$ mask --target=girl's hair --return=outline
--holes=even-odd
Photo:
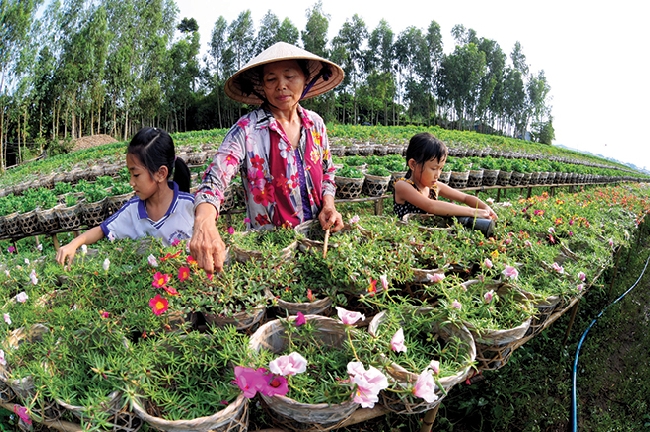
[[[446,145],[440,140],[430,133],[425,132],[414,135],[410,140],[405,155],[407,166],[410,159],[414,159],[417,165],[423,166],[427,161],[434,159],[438,160],[439,162],[447,158],[448,152]],[[405,178],[410,178],[412,172],[409,167]]]
[[[136,156],[149,172],[152,175],[158,171],[162,166],[166,166],[168,170],[167,179],[173,174],[173,181],[177,183],[180,191],[189,192],[191,175],[189,169],[183,159],[176,157],[173,140],[167,132],[158,128],[146,127],[139,130],[129,143],[127,153]]]

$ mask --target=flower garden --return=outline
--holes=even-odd
[[[79,251],[70,270],[56,264],[53,253],[26,246],[30,237],[17,242],[3,241],[0,281],[2,287],[3,340],[0,353],[0,399],[25,422],[78,424],[84,429],[136,431],[140,429],[245,431],[249,428],[251,412],[266,411],[274,426],[289,430],[327,430],[349,424],[359,410],[406,415],[432,412],[457,385],[481,372],[506,367],[512,353],[572,308],[597,283],[602,272],[616,264],[616,253],[629,246],[650,207],[644,176],[607,163],[559,155],[549,158],[464,155],[455,150],[451,168],[479,168],[482,162],[514,170],[515,162],[531,173],[553,172],[578,174],[548,185],[572,185],[572,191],[550,193],[536,182],[534,192],[492,204],[500,218],[490,238],[450,220],[427,216],[411,217],[402,222],[390,216],[373,215],[347,203],[340,207],[347,221],[345,229],[331,236],[326,249],[323,231],[315,224],[259,233],[243,233],[243,216],[235,211],[222,232],[229,249],[225,272],[211,276],[198,269],[184,242],[166,248],[154,240],[103,241]],[[9,200],[26,200],[48,195],[53,209],[75,193],[85,202],[100,190],[124,196],[117,167],[84,181],[49,178],[42,173],[28,189],[13,185],[0,207],[18,209]],[[392,154],[349,155],[348,146],[336,162],[365,174],[375,165],[393,173],[403,168]],[[59,234],[93,224],[82,216],[74,228],[37,226],[30,232],[8,233],[5,213],[3,238],[15,239],[36,234]],[[106,162],[120,158],[116,147],[102,155]],[[38,212],[49,204],[39,203],[18,213]],[[196,157],[197,172],[207,157]],[[387,190],[360,196],[383,196]],[[235,192],[231,209],[238,209]],[[372,175],[385,174],[375,167]],[[42,193],[29,195],[38,186]]]

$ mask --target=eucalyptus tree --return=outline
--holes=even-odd
[[[490,39],[480,38],[478,45],[478,49],[485,54],[486,64],[486,73],[482,78],[480,84],[480,91],[476,114],[480,122],[480,131],[485,132],[484,125],[489,123],[490,127],[494,127],[495,120],[501,112],[503,105],[503,95],[502,88],[504,77],[504,71],[506,63],[506,55],[496,41]]]
[[[552,125],[551,107],[547,103],[551,89],[548,83],[543,70],[535,76],[530,76],[526,89],[530,112],[531,126],[531,133],[534,139],[547,144],[551,144],[554,137],[554,131]]]
[[[330,16],[324,13],[322,9],[322,1],[318,0],[311,9],[307,9],[306,16],[307,20],[305,30],[301,31],[301,38],[304,49],[315,54],[326,58],[328,57],[327,46],[328,40],[327,36],[329,27]]]
[[[260,22],[260,28],[256,37],[256,52],[258,53],[266,49],[275,43],[279,41],[280,21],[278,17],[269,9]]]
[[[429,92],[429,83],[433,75],[433,71],[429,55],[429,49],[426,37],[420,29],[410,26],[399,35],[395,43],[395,52],[398,82],[398,91],[409,104],[408,113],[413,119],[417,117],[424,118],[427,123],[430,119],[430,106],[422,94]]]
[[[525,126],[526,94],[524,86],[524,82],[520,71],[512,68],[506,68],[504,84],[504,111],[508,125],[510,129],[510,134],[515,137],[525,134]]]
[[[363,80],[364,82],[364,68],[365,46],[368,36],[368,32],[366,28],[365,23],[358,14],[354,14],[351,20],[346,20],[342,26],[337,36],[333,38],[332,43],[335,52],[341,54],[337,60],[345,72],[345,78],[342,87],[340,91],[345,92],[349,90],[353,104],[352,114],[353,118],[352,124],[357,124],[359,119],[358,97],[357,90]]]
[[[383,111],[383,124],[387,126],[389,121],[388,110],[389,106],[394,107],[393,101],[395,97],[394,60],[394,34],[390,26],[386,20],[382,19],[377,26],[370,34],[368,40],[368,48],[365,54],[365,71],[367,75],[367,97],[371,99],[373,107],[378,105]],[[374,122],[379,124],[379,112],[377,112],[377,117]]]
[[[254,24],[252,19],[250,10],[246,10],[238,15],[238,17],[228,26],[228,44],[234,55],[235,64],[234,65],[235,69],[238,70],[255,55],[255,49]]]
[[[5,112],[7,100],[6,89],[11,86],[12,76],[10,75],[18,60],[23,46],[30,35],[30,30],[35,19],[35,14],[43,0],[1,0],[0,5],[0,170],[4,171],[5,163]]]
[[[298,45],[300,33],[297,28],[289,18],[285,18],[282,22],[278,31],[278,40],[294,45]]]
[[[209,56],[206,62],[207,73],[206,75],[207,87],[210,93],[215,100],[216,104],[217,127],[221,128],[225,126],[222,119],[222,102],[226,96],[223,90],[223,85],[228,74],[232,67],[232,60],[234,56],[228,47],[227,40],[228,23],[223,16],[219,16],[212,31],[209,47]]]

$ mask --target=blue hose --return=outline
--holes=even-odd
[[[591,323],[587,328],[580,339],[577,347],[573,369],[572,405],[572,422],[573,426],[572,431],[577,432],[578,430],[577,401],[577,376],[578,360],[580,349],[585,338],[590,329],[609,307],[615,304],[629,293],[639,282],[643,276],[650,260],[650,255],[645,263],[644,268],[636,282],[626,291],[614,301],[603,309]]]

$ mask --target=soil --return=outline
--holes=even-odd
[[[76,151],[85,149],[93,147],[100,145],[118,142],[117,140],[112,137],[108,135],[102,134],[97,134],[99,135],[85,136],[74,140],[74,145],[72,151]]]

